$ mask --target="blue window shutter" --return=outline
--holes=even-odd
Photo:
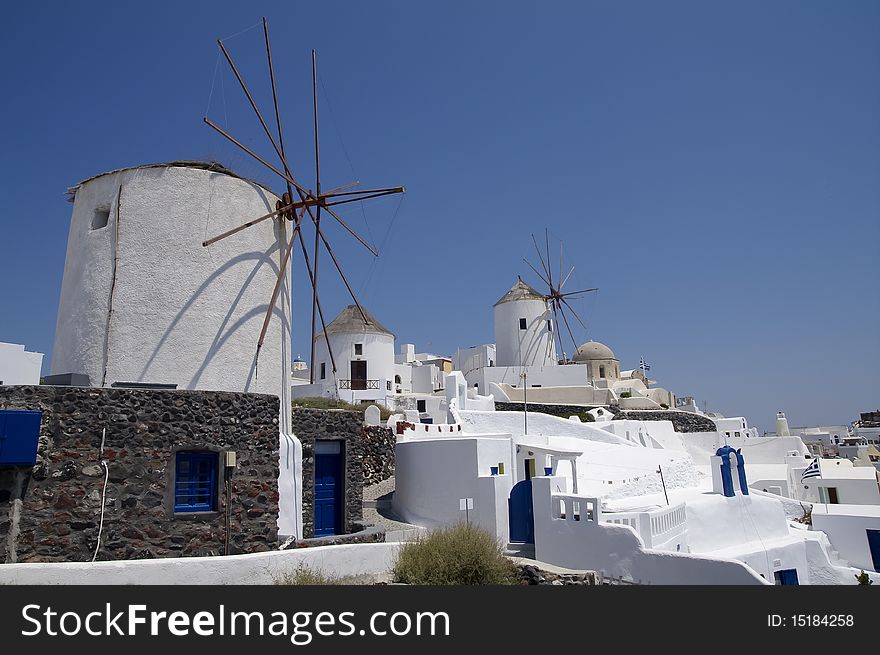
[[[174,512],[204,512],[216,510],[215,502],[217,491],[218,454],[214,452],[201,452],[179,451],[176,456],[174,500]]]

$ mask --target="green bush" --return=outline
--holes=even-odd
[[[629,398],[632,396],[631,392],[627,391],[626,392],[622,392],[619,396],[621,398]]]
[[[504,585],[515,584],[516,569],[512,561],[504,556],[502,547],[491,534],[479,527],[463,523],[459,523],[449,527],[435,530],[412,542],[405,543],[398,552],[392,571],[395,581],[409,584],[428,585]]]
[[[594,422],[595,420],[594,416],[588,412],[581,412],[577,414],[579,419],[583,422]]]
[[[342,400],[326,397],[303,397],[292,400],[292,407],[302,407],[316,409],[339,409],[353,411],[364,412],[368,406],[375,404],[379,407],[381,420],[387,420],[392,414],[391,410],[379,403],[368,401],[364,401],[357,404],[352,404]]]

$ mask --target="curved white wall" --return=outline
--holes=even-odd
[[[352,391],[340,388],[340,397],[344,400],[375,399],[384,399],[387,394],[393,392],[395,371],[394,352],[394,337],[389,334],[370,332],[358,333],[330,333],[329,338],[337,368],[336,380],[351,380],[351,360],[367,360],[367,380],[378,380],[378,389]],[[316,341],[315,354],[315,382],[322,385],[325,390],[334,388],[334,377],[332,371],[332,365],[324,336],[319,336]],[[325,364],[326,376],[324,380],[320,378],[321,363]],[[355,344],[362,344],[362,355],[355,355]],[[388,391],[386,381],[392,381],[392,391]]]
[[[257,339],[279,269],[286,229],[272,218],[205,248],[203,240],[273,210],[277,198],[253,183],[218,172],[184,167],[155,167],[120,171],[87,181],[77,190],[71,221],[51,367],[51,373],[86,373],[94,386],[109,386],[113,381],[175,383],[179,388],[258,392],[282,395],[284,370],[289,367],[290,316],[289,287],[286,283],[276,306],[256,370],[254,363]],[[109,210],[109,223],[100,229],[91,229],[95,209]],[[111,314],[108,322],[115,255],[117,262]]]
[[[501,303],[494,307],[494,323],[496,346],[496,366],[544,365],[557,363],[556,354],[551,332],[548,328],[547,321],[553,318],[544,300],[534,299],[526,299]],[[526,330],[520,329],[520,318],[526,318]]]

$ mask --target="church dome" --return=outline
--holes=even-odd
[[[607,346],[601,343],[597,342],[591,340],[583,344],[578,348],[573,357],[573,361],[578,362],[587,362],[597,360],[611,360],[616,359],[612,350]]]

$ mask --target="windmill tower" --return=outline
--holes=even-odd
[[[496,361],[498,366],[533,366],[556,365],[556,358],[552,327],[552,315],[545,296],[518,278],[516,282],[494,305],[493,310],[496,348]]]

